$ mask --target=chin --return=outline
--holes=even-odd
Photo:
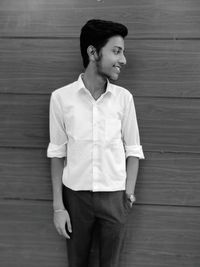
[[[119,77],[119,74],[117,73],[109,73],[111,74],[107,75],[107,78],[110,80],[117,81]]]
[[[113,81],[117,81],[119,77],[119,74],[118,73],[114,73],[110,72],[110,74],[108,71],[107,73],[103,73],[105,74],[103,75],[105,79],[112,80]]]
[[[119,76],[120,75],[111,75],[110,78],[111,80],[116,81],[118,80]]]

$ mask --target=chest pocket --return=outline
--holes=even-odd
[[[117,119],[107,119],[105,122],[105,139],[110,142],[112,141],[116,141],[118,138],[118,140],[121,139],[121,120]]]

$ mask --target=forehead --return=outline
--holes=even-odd
[[[104,47],[104,48],[108,48],[119,47],[123,49],[124,51],[124,39],[120,36],[114,36],[110,38],[109,37],[108,41]]]

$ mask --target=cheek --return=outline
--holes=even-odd
[[[105,67],[108,66],[106,67],[113,66],[115,64],[116,60],[115,56],[109,53],[105,54],[103,54],[100,60],[101,61],[101,65]]]
[[[100,62],[99,67],[100,70],[104,71],[110,68],[111,66],[111,64],[108,64],[110,63],[105,60],[104,60]]]
[[[109,68],[108,69],[112,67],[113,67],[113,66],[115,63],[113,59],[112,58],[108,58],[103,61],[105,62],[102,62],[102,66],[105,68]]]

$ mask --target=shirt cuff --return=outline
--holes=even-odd
[[[125,152],[126,158],[130,156],[138,157],[139,159],[143,159],[145,158],[143,152],[142,146],[141,145],[127,146],[125,144]]]
[[[66,157],[67,153],[67,146],[66,144],[68,143],[60,144],[62,145],[57,145],[50,143],[49,144],[47,151],[47,157],[51,158],[55,157],[60,158]]]

